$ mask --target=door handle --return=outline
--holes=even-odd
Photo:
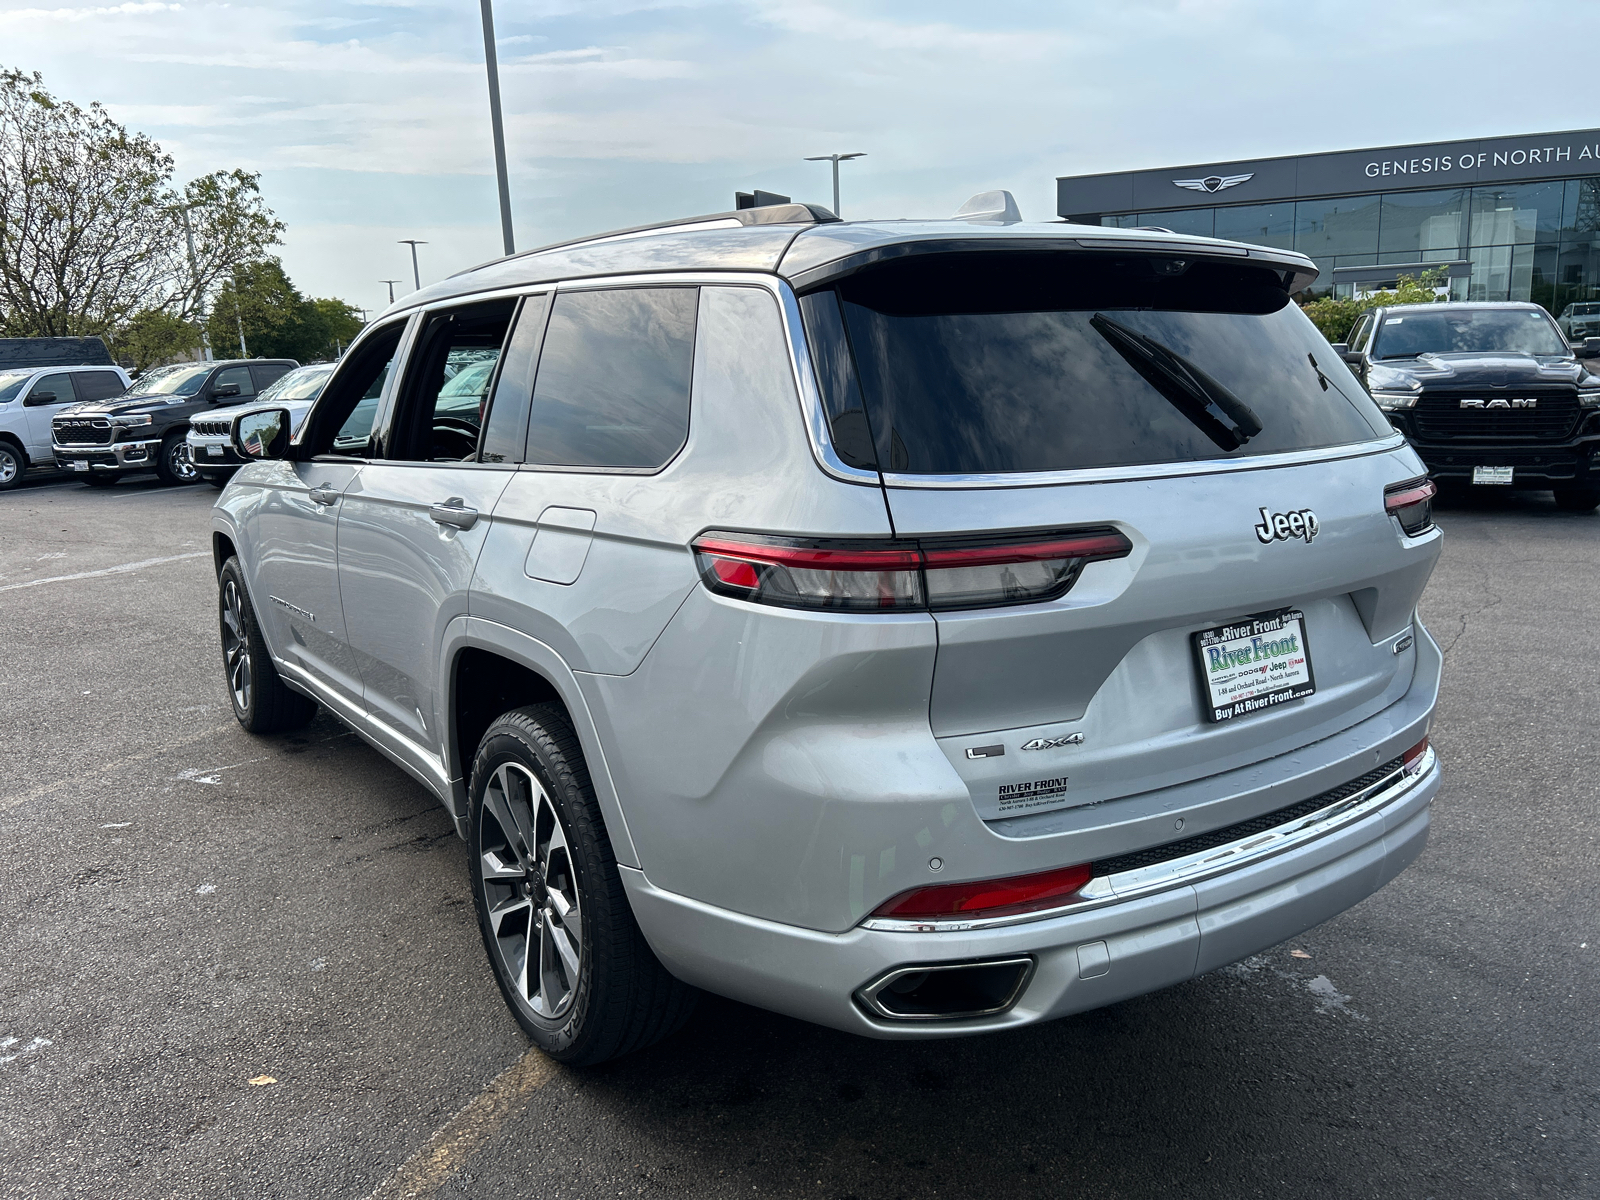
[[[430,516],[436,523],[452,526],[461,530],[469,530],[475,525],[479,516],[478,510],[466,506],[462,497],[451,497],[443,502],[432,505],[430,509]]]
[[[308,494],[311,500],[320,505],[327,506],[336,503],[340,496],[340,491],[326,485],[310,487]]]

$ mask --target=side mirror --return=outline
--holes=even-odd
[[[1600,337],[1585,337],[1581,345],[1576,352],[1578,358],[1600,358]]]
[[[265,459],[281,459],[286,457],[290,441],[291,419],[287,409],[273,408],[244,414],[235,421],[232,440],[234,449],[241,457],[254,460]]]
[[[58,396],[56,392],[50,390],[36,391],[31,392],[25,403],[25,407],[40,406],[58,403]],[[1596,338],[1595,342],[1600,342],[1600,338]]]
[[[241,392],[240,386],[235,384],[229,384],[216,387],[212,390],[211,397],[214,401],[239,396]]]

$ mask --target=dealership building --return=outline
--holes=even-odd
[[[1572,301],[1600,298],[1600,129],[1217,163],[1058,179],[1058,214],[1069,220],[1107,226],[1148,226],[1298,250],[1322,268],[1312,292],[1347,296],[1393,284],[1399,275],[1442,269],[1453,299],[1537,301],[1557,314]]]

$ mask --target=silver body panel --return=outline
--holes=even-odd
[[[572,717],[640,927],[670,970],[705,988],[831,1026],[877,1036],[943,1036],[1059,1016],[1178,981],[1284,939],[1372,893],[1421,851],[1440,774],[1432,758],[1405,786],[1326,820],[1283,830],[1224,868],[1104,885],[1073,910],[959,929],[886,927],[872,910],[909,887],[1006,876],[1110,858],[1249,821],[1347,784],[1416,745],[1431,724],[1442,658],[1414,611],[1440,548],[1437,531],[1407,538],[1383,508],[1383,487],[1422,474],[1417,457],[1395,437],[1300,455],[1024,478],[887,478],[843,464],[832,450],[789,277],[906,241],[1070,238],[1073,226],[997,227],[913,223],[647,232],[504,260],[408,297],[399,311],[445,307],[458,297],[657,282],[700,285],[688,441],[659,471],[382,463],[252,463],[239,471],[215,508],[215,530],[239,551],[273,657],[287,676],[432,789],[462,822],[470,751],[456,745],[455,661],[467,649],[492,652],[546,680]],[[689,544],[706,530],[865,538],[1076,525],[1114,525],[1135,547],[1127,558],[1093,563],[1058,601],[932,615],[800,611],[734,601],[702,587]],[[1250,613],[1302,608],[1318,679],[1314,697],[1232,722],[1204,723],[1190,635]],[[1019,956],[1037,963],[1014,1008],[976,1021],[894,1023],[851,999],[859,987],[901,965]],[[1054,774],[1071,781],[1060,802],[1016,815],[996,806],[999,785]],[[1262,543],[1251,532],[1261,510],[1316,509],[1317,540]],[[428,508],[453,495],[480,513],[470,530],[438,525]],[[308,502],[308,487],[335,485],[337,504]],[[1172,241],[1105,230],[1107,243]],[[1004,756],[968,758],[977,743],[1004,744]],[[388,420],[396,371],[377,417]]]

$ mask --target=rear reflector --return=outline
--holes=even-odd
[[[743,534],[707,533],[692,543],[702,578],[711,591],[749,601],[787,607],[856,611],[954,609],[1025,603],[1056,598],[1070,590],[1087,562],[1128,556],[1133,546],[1127,537],[1113,528],[1066,531],[1055,530],[984,538],[857,541],[806,540]]]
[[[1065,904],[1090,881],[1093,875],[1092,864],[1082,864],[1033,874],[997,879],[921,887],[898,895],[876,909],[872,916],[902,919],[924,919],[959,916],[1001,916],[1032,912]]]
[[[1429,747],[1429,738],[1425,736],[1422,740],[1405,752],[1402,756],[1402,768],[1406,774],[1415,774],[1422,769],[1422,761]]]
[[[1437,485],[1426,476],[1386,487],[1384,497],[1386,511],[1397,518],[1404,532],[1409,536],[1418,536],[1432,527],[1431,504],[1437,492]]]

